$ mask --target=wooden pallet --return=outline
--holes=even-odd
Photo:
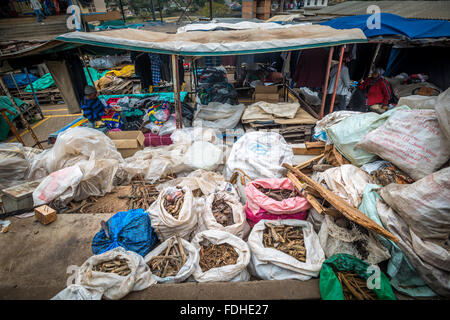
[[[125,81],[118,83],[120,84],[113,85],[103,89],[99,92],[99,94],[104,95],[127,94],[132,94],[133,90],[134,82],[133,80],[125,80]]]
[[[54,88],[51,88],[39,91],[35,91],[35,92],[40,104],[55,104],[59,101],[63,101],[63,99],[59,90],[60,89]],[[34,102],[34,96],[32,92],[25,92],[24,89],[26,88],[21,88],[20,93],[15,89],[11,89],[10,92],[13,96],[22,100],[33,100]]]
[[[246,132],[264,130],[275,130],[284,137],[287,142],[294,143],[302,143],[310,140],[312,132],[314,125],[310,124],[311,125],[305,124],[301,125],[289,124],[278,124],[274,123],[266,124],[254,123],[250,123],[245,125]]]

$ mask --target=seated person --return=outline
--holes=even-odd
[[[358,88],[366,92],[366,105],[369,107],[375,105],[380,105],[384,107],[383,109],[387,109],[392,93],[389,83],[381,75],[385,72],[380,68],[376,68],[372,73],[372,75],[370,76],[359,85]]]
[[[83,116],[88,119],[87,127],[94,128],[96,121],[101,121],[101,117],[105,114],[105,109],[110,107],[104,105],[102,101],[98,98],[96,89],[94,87],[87,85],[84,90],[85,96],[82,101],[81,108],[83,112]]]

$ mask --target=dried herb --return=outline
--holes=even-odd
[[[131,272],[126,259],[116,259],[108,261],[102,262],[98,264],[93,267],[93,271],[109,273],[115,273],[121,276],[126,276],[130,274]]]
[[[289,255],[302,262],[306,262],[306,249],[304,244],[304,240],[303,231],[301,226],[297,226],[281,225],[275,226],[272,224],[266,224],[263,234],[263,243],[266,248],[273,248],[281,251]]]
[[[200,259],[199,263],[202,271],[203,272],[207,271],[213,268],[223,267],[223,266],[236,264],[238,258],[238,254],[235,250],[231,245],[226,243],[222,244],[213,244],[206,240],[204,240],[200,248]]]

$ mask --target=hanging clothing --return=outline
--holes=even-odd
[[[149,56],[151,64],[152,83],[154,86],[159,84],[161,81],[161,60],[159,54],[149,53]]]
[[[208,56],[206,57],[205,58],[205,63],[206,67],[213,67],[220,66],[221,64],[221,57],[219,56]]]
[[[314,49],[308,49],[302,51],[297,65],[295,74],[293,79],[297,87],[322,88],[326,72],[328,57],[328,50],[323,48],[316,48]]]
[[[351,81],[348,68],[344,65],[342,65],[340,75],[336,92],[337,95],[344,95],[344,96],[348,94],[350,86],[351,86]],[[332,94],[334,90],[338,68],[337,64],[331,68],[330,72],[328,89],[327,93]]]
[[[141,84],[141,91],[143,92],[147,92],[149,88],[150,85],[152,85],[151,63],[149,55],[145,53],[136,53],[132,52],[131,56],[130,54],[132,60],[134,60],[135,70],[135,74],[139,77]]]

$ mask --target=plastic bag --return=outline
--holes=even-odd
[[[436,114],[440,127],[441,132],[445,135],[448,140],[450,140],[450,125],[449,127],[450,119],[450,88],[447,89],[447,90],[443,92],[437,97],[437,101],[435,107]]]
[[[377,264],[391,257],[387,249],[383,246],[378,238],[372,233],[345,218],[336,218],[326,215],[318,234],[321,245],[325,253],[326,257],[330,257],[338,253],[345,253],[350,254],[370,264]]]
[[[213,268],[203,272],[199,264],[196,265],[193,275],[194,279],[199,282],[229,282],[249,281],[250,276],[246,268],[250,261],[250,250],[247,244],[243,240],[232,234],[224,231],[216,230],[206,230],[196,234],[191,243],[199,253],[202,240],[206,240],[213,244],[221,244],[226,243],[232,246],[238,255],[238,258],[236,264],[223,266],[224,267]]]
[[[219,164],[223,163],[223,152],[221,148],[211,143],[203,141],[195,141],[189,148],[184,156],[184,163],[190,167],[197,169],[213,170],[217,168]]]
[[[199,259],[199,256],[198,252],[191,243],[181,238],[182,247],[186,255],[186,261],[175,276],[170,276],[162,278],[155,275],[153,275],[158,283],[179,283],[185,281],[194,271],[195,267],[198,263]],[[175,236],[169,238],[149,253],[144,259],[147,264],[153,256],[163,256],[168,246],[170,241],[174,241],[174,244],[178,246],[178,242]]]
[[[383,245],[388,249],[391,256],[387,266],[387,273],[390,277],[390,283],[396,290],[414,297],[424,297],[435,296],[435,293],[427,286],[396,243],[379,235],[377,235]],[[367,184],[364,190],[362,202],[358,209],[385,229],[379,217],[376,204],[378,199],[381,199],[377,192],[373,190],[380,188],[380,185],[371,184]]]
[[[314,232],[312,224],[305,221],[288,219],[290,220],[260,220],[253,228],[248,239],[248,244],[252,253],[251,261],[249,267],[251,274],[265,280],[284,280],[288,279],[307,280],[318,276],[325,257],[324,253],[320,245],[318,235]],[[281,251],[271,248],[266,248],[263,243],[263,236],[264,230],[269,223],[276,226],[280,225],[301,226],[303,230],[304,244],[306,251],[306,262],[302,262],[291,256]]]
[[[380,190],[380,195],[386,203],[396,211],[416,234],[423,239],[447,240],[450,234],[450,184],[450,166],[425,177],[412,184],[405,185],[399,184],[390,184]]]
[[[316,122],[314,129],[314,134],[313,136],[315,140],[319,140],[324,141],[328,144],[333,143],[327,136],[326,129],[331,126],[340,122],[349,117],[354,115],[361,114],[361,112],[349,111],[336,111],[325,116],[320,120]]]
[[[91,257],[85,262],[81,266],[76,276],[75,284],[80,285],[89,290],[101,292],[106,299],[117,300],[122,298],[132,291],[139,291],[147,288],[151,285],[155,284],[156,280],[142,257],[134,252],[125,250],[124,248],[118,247],[99,255],[95,255]],[[126,276],[121,276],[117,274],[93,271],[93,267],[98,264],[104,262],[113,260],[115,259],[123,259],[127,260],[128,266],[131,270],[130,274]]]
[[[197,224],[197,213],[193,206],[193,196],[191,191],[188,187],[183,187],[184,195],[183,203],[179,213],[178,219],[174,218],[171,214],[167,212],[164,206],[164,200],[172,188],[170,187],[160,192],[157,200],[153,203],[147,211],[152,221],[152,225],[157,233],[160,240],[164,241],[172,236],[177,235],[185,239],[189,239]]]
[[[422,110],[400,110],[394,113],[387,121],[384,125],[366,135],[356,146],[356,148],[362,148],[368,152],[376,154],[385,160],[389,161],[395,165],[414,179],[418,180],[435,171],[450,159],[450,142],[440,129],[436,111],[420,109]],[[446,126],[450,127],[448,123]]]
[[[101,291],[93,290],[89,290],[84,287],[80,285],[76,285],[72,284],[67,287],[61,291],[50,300],[101,300],[102,295]]]
[[[280,165],[284,163],[292,164],[293,158],[292,146],[288,145],[282,136],[274,132],[266,132],[256,131],[246,133],[234,143],[231,151],[226,163],[224,175],[226,179],[230,179],[235,169],[240,169],[252,179],[267,178],[279,178],[284,177],[286,169]]]
[[[370,178],[368,174],[362,170],[350,164],[345,164],[338,167],[328,169],[323,172],[315,172],[313,179],[320,183],[325,183],[328,188],[351,205],[357,208],[360,204],[363,191],[366,185],[370,182]]]
[[[206,230],[220,230],[228,232],[237,236],[242,239],[245,238],[250,230],[250,228],[247,222],[244,207],[240,202],[238,196],[223,191],[221,192],[214,193],[207,196],[204,206],[202,206],[202,210],[198,212],[199,219],[198,224],[198,232]],[[212,205],[215,199],[222,199],[232,208],[233,221],[234,223],[230,225],[224,226],[217,221],[212,212]]]
[[[116,148],[113,141],[100,131],[94,129],[83,127],[74,127],[66,130],[59,134],[54,146],[35,156],[30,167],[29,178],[33,180],[44,177],[55,171],[74,165],[83,160],[112,159],[122,162],[124,160]]]
[[[172,141],[176,144],[181,143],[190,144],[196,141],[202,141],[209,142],[213,144],[218,144],[219,140],[217,137],[217,133],[214,129],[210,128],[194,127],[189,128],[178,129],[173,132],[171,136]]]
[[[156,234],[152,228],[150,219],[147,213],[142,209],[136,209],[127,211],[119,212],[110,218],[106,223],[108,235],[103,228],[94,236],[92,243],[92,250],[94,254],[100,254],[115,248],[120,247],[137,253],[143,256],[150,252],[153,247],[158,240]]]
[[[247,206],[251,211],[255,213],[263,209],[270,214],[293,214],[308,210],[311,206],[307,200],[302,196],[298,194],[294,197],[288,198],[281,201],[278,201],[262,193],[258,188],[259,187],[270,189],[277,189],[296,190],[291,180],[287,178],[281,178],[279,179],[265,179],[255,180],[246,185],[245,191],[247,199]]]
[[[331,126],[326,129],[327,137],[331,139],[336,148],[354,165],[359,167],[367,163],[372,162],[377,159],[377,156],[358,147],[356,145],[366,134],[384,124],[391,115],[397,111],[401,110],[410,109],[406,106],[397,107],[380,115],[373,112],[364,113],[353,115]]]
[[[438,242],[421,239],[408,225],[405,221],[380,199],[378,199],[376,204],[379,217],[386,229],[399,239],[397,243],[398,246],[406,256],[411,264],[425,282],[432,290],[438,294],[446,297],[450,297],[450,257],[448,245],[442,241]]]
[[[25,151],[22,145],[18,143],[0,143],[0,190],[6,188],[19,184],[25,181],[28,168],[29,168],[29,163],[25,155]]]
[[[73,195],[83,176],[82,172],[79,167],[80,166],[75,165],[53,172],[45,178],[33,192],[33,198],[34,206],[37,206],[48,203],[61,196],[60,200],[63,202],[68,201],[73,198]],[[66,194],[62,196],[65,192]]]
[[[234,128],[239,122],[244,111],[245,107],[243,104],[236,105],[224,104],[217,102],[211,102],[206,106],[198,105],[197,110],[194,116],[193,127],[208,127],[217,129],[221,130],[230,129]]]
[[[323,264],[320,274],[320,293],[323,300],[344,300],[343,290],[339,280],[336,275],[334,269],[345,272],[346,271],[355,273],[364,279],[373,284],[369,278],[373,275],[375,271],[372,272],[368,263],[364,262],[349,254],[336,254],[326,260]],[[390,285],[389,280],[384,273],[380,271],[379,289],[375,286],[373,290],[379,300],[396,300],[396,297]]]

